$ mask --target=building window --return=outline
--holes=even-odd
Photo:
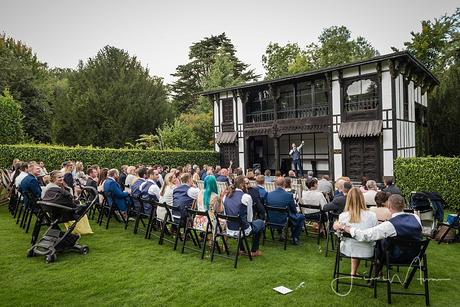
[[[357,111],[377,109],[379,104],[378,87],[376,80],[372,78],[367,78],[365,79],[350,81],[345,84],[345,98],[344,109],[348,112],[353,111]]]
[[[403,82],[403,118],[404,120],[408,120],[409,118],[409,101],[408,92],[409,82],[405,80]]]
[[[231,98],[227,99],[222,100],[223,114],[223,122],[228,123],[234,122],[233,121],[233,99]]]
[[[320,116],[325,116],[329,114],[328,110],[329,94],[324,80],[317,80],[311,81],[304,82],[297,84],[297,101],[298,105],[297,110],[297,118]]]

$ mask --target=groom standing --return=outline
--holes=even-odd
[[[304,144],[304,141],[302,141],[301,145],[298,147],[297,148],[295,143],[292,144],[292,148],[289,153],[293,161],[294,167],[298,178],[303,177],[303,172],[301,156],[300,150]]]

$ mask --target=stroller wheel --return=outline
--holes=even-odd
[[[48,264],[56,261],[57,259],[57,255],[55,254],[51,254],[53,255],[46,255],[45,258],[45,262]]]
[[[85,246],[80,249],[80,253],[84,255],[88,254],[89,250],[89,247],[87,246]]]

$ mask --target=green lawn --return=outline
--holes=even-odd
[[[184,254],[172,250],[172,244],[158,245],[157,239],[145,240],[142,234],[134,235],[131,227],[126,231],[114,221],[108,231],[92,223],[94,234],[81,239],[81,243],[89,245],[90,251],[88,255],[69,253],[59,255],[56,263],[46,265],[42,257],[26,258],[26,252],[29,246],[30,234],[26,234],[17,226],[4,205],[0,210],[0,305],[92,305],[96,306],[103,305],[224,305],[271,306],[290,305],[303,306],[308,305],[369,306],[386,304],[386,294],[384,285],[380,285],[377,300],[372,297],[372,289],[354,287],[348,296],[339,297],[330,288],[334,257],[325,258],[323,250],[316,243],[316,239],[303,237],[301,246],[290,246],[284,252],[281,245],[269,243],[262,247],[263,255],[252,262],[242,257],[235,271],[230,260],[216,258],[214,262],[200,259],[197,253],[188,251]],[[451,278],[451,281],[430,281],[431,302],[433,306],[452,305],[458,298],[458,273],[460,244],[431,244],[428,249],[429,277],[441,279]],[[394,296],[393,301],[394,306],[424,305],[424,297]],[[274,292],[272,288],[281,285],[294,289],[302,282],[306,283],[304,287],[284,296]],[[412,290],[423,290],[422,286],[413,281]],[[342,291],[347,292],[346,286],[342,286]],[[367,269],[362,265],[361,271]]]

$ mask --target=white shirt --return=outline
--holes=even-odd
[[[377,193],[377,191],[373,190],[368,190],[367,192],[363,193],[364,197],[364,198],[366,205],[371,206],[376,206],[375,197],[375,196]]]
[[[323,192],[327,194],[332,194],[333,190],[333,188],[332,183],[325,179],[322,179],[318,181],[318,185],[317,189],[319,192]]]
[[[20,188],[19,187],[22,181],[28,174],[29,173],[21,171],[19,175],[17,176],[15,180],[15,184],[16,188]]]
[[[318,206],[322,209],[323,207],[327,202],[323,194],[320,192],[316,190],[309,190],[307,191],[303,191],[302,194],[302,203],[306,205],[313,205]],[[311,209],[306,209],[302,208],[302,212],[305,214],[309,214],[319,212],[319,210]]]
[[[303,143],[301,143],[301,145],[295,148],[299,151],[300,151],[301,147],[302,149]],[[294,151],[294,149],[291,149],[289,153],[289,155],[293,155],[292,154]]]
[[[160,189],[155,181],[151,179],[147,179],[147,181],[142,184],[140,188],[142,189],[142,186],[147,182],[151,182],[152,184],[149,188],[147,193],[150,195],[155,195],[159,201],[160,197]]]
[[[195,200],[197,199],[200,192],[200,189],[196,187],[190,187],[187,192],[187,195],[191,198]]]
[[[252,199],[250,195],[246,193],[244,193],[241,200],[242,204],[246,206],[247,208],[247,222],[249,223],[253,221],[253,204]],[[228,234],[232,236],[237,236],[239,231],[231,230],[227,228],[227,234]],[[250,225],[249,226],[245,231],[245,234],[248,235],[251,233],[252,229]],[[226,196],[225,195],[222,202],[224,203],[226,198]],[[237,188],[236,191],[241,191],[242,193],[242,190]]]
[[[391,222],[386,221],[374,227],[366,229],[358,229],[354,227],[350,228],[350,235],[358,241],[375,241],[390,237],[394,237],[397,235],[396,230]],[[393,214],[392,213],[392,218],[399,215],[404,214],[409,214],[404,212],[398,212]],[[419,217],[416,215],[414,215],[419,223],[421,224]]]

